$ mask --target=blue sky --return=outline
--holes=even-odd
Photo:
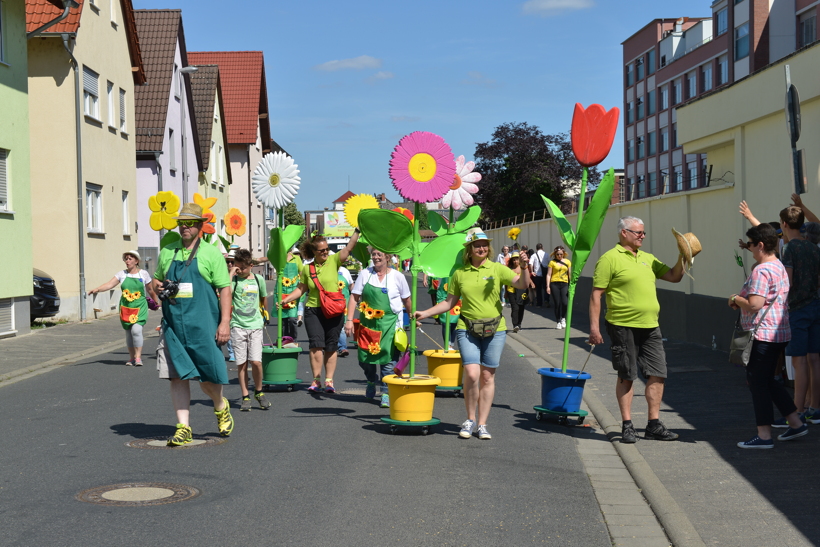
[[[264,52],[273,138],[293,156],[301,171],[302,187],[296,202],[301,210],[327,207],[350,186],[352,192],[384,193],[399,200],[388,176],[390,153],[401,137],[416,130],[438,133],[451,145],[454,154],[473,159],[476,143],[489,141],[494,128],[506,122],[527,122],[550,134],[569,131],[574,103],[622,107],[622,42],[653,19],[710,16],[710,0],[417,0],[402,2],[387,0],[302,0],[298,1],[244,0],[233,2],[210,0],[134,0],[135,9],[181,8],[188,50],[260,50]],[[600,167],[623,167],[622,135],[620,131],[610,154]]]

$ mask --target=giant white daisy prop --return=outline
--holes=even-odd
[[[290,156],[282,152],[276,152],[265,155],[256,167],[252,180],[253,191],[257,199],[269,208],[281,209],[293,201],[299,189],[300,180],[298,167]]]
[[[472,161],[465,163],[465,157],[462,155],[455,160],[456,170],[453,183],[448,191],[442,199],[442,205],[445,209],[451,206],[455,209],[459,210],[473,205],[474,201],[472,194],[477,193],[479,187],[475,184],[481,180],[481,174],[473,171],[476,164]]]

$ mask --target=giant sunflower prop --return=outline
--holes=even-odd
[[[379,203],[374,196],[367,194],[357,194],[347,199],[344,206],[344,214],[348,224],[354,227],[359,227],[358,221],[359,211],[366,209],[379,209]]]

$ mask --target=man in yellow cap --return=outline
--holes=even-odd
[[[162,302],[163,316],[160,340],[157,351],[159,377],[170,380],[172,402],[175,410],[177,423],[175,434],[167,440],[168,446],[182,446],[192,441],[192,432],[189,421],[190,391],[189,380],[199,379],[202,391],[212,399],[220,435],[229,436],[234,425],[227,398],[223,396],[223,385],[229,383],[224,357],[218,346],[227,342],[230,337],[231,302],[230,278],[223,255],[211,244],[200,245],[200,234],[205,218],[201,207],[193,202],[183,206],[177,219],[181,239],[164,247],[160,254],[153,282],[155,290]]]

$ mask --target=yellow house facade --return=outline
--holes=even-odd
[[[30,111],[33,242],[34,266],[53,274],[62,300],[59,318],[82,319],[116,312],[119,292],[114,290],[89,297],[87,291],[111,279],[122,266],[122,252],[136,248],[136,182],[134,128],[134,86],[145,82],[134,30],[133,9],[130,0],[81,4],[72,10],[69,18],[28,42]]]

